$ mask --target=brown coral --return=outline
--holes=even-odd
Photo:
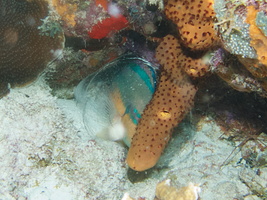
[[[20,86],[28,83],[36,79],[39,73],[43,71],[49,61],[54,58],[54,54],[52,54],[62,47],[63,39],[56,35],[56,37],[43,36],[38,28],[42,23],[41,19],[44,19],[48,13],[48,6],[45,1],[37,0],[28,1],[24,0],[19,2],[14,0],[5,0],[0,3],[1,10],[6,13],[1,17],[0,26],[0,68],[1,96],[8,93],[8,84],[12,86]]]
[[[215,41],[218,40],[217,34],[214,28],[214,19],[215,15],[213,7],[213,0],[168,0],[165,8],[165,12],[166,16],[170,19],[177,25],[180,35],[182,43],[187,47],[193,50],[203,50],[208,48],[214,45]]]

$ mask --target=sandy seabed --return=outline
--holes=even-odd
[[[84,128],[80,111],[73,100],[60,100],[50,94],[50,89],[41,78],[29,86],[22,88],[12,89],[9,95],[0,100],[0,181],[0,199],[9,200],[15,199],[44,200],[74,200],[87,199],[92,200],[121,199],[124,193],[128,192],[133,198],[144,197],[150,200],[154,199],[156,183],[169,178],[178,187],[186,186],[190,182],[197,184],[201,187],[200,197],[204,200],[227,199],[261,199],[251,193],[251,184],[263,185],[267,183],[267,170],[263,168],[261,176],[257,176],[253,169],[246,168],[244,163],[240,162],[241,154],[237,151],[231,159],[227,159],[235,149],[231,143],[218,138],[223,134],[218,126],[207,118],[203,118],[200,129],[196,132],[189,123],[183,123],[177,130],[180,134],[175,134],[164,154],[155,168],[146,179],[132,184],[127,175],[128,168],[125,162],[127,149],[119,143],[89,137]]]

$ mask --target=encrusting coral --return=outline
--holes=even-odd
[[[255,19],[257,18],[257,14],[259,14],[259,11],[253,6],[248,6],[247,8],[248,14],[247,12],[247,17],[246,22],[250,24],[250,28],[249,28],[251,39],[250,43],[255,50],[256,50],[258,57],[259,60],[262,64],[267,65],[267,58],[266,54],[267,50],[267,40],[266,36],[262,30],[257,26]]]
[[[65,32],[69,36],[76,37],[80,37],[87,40],[91,38],[92,39],[102,39],[111,35],[116,32],[128,27],[129,23],[126,17],[122,13],[121,9],[117,3],[111,1],[105,0],[79,1],[71,0],[47,0],[50,4],[51,7],[60,18],[62,26]]]
[[[47,0],[52,6],[56,11],[58,15],[60,15],[62,20],[67,24],[70,26],[74,27],[76,24],[75,18],[75,14],[74,14],[77,10],[77,4],[73,2],[60,1],[54,0]]]
[[[248,6],[247,9],[247,16],[246,21],[249,25],[250,23],[249,29],[249,33],[251,38],[250,45],[256,50],[257,56],[257,63],[253,64],[246,64],[246,62],[243,62],[244,64],[251,73],[255,76],[260,78],[267,77],[267,54],[266,56],[267,48],[267,37],[257,25],[256,22],[257,14],[260,12],[253,6]]]
[[[217,53],[224,54],[221,50],[216,52],[213,57],[214,62],[212,64],[215,71],[220,77],[224,77],[223,79],[231,86],[239,91],[246,92],[255,92],[264,97],[266,97],[267,85],[266,75],[267,77],[266,53],[267,47],[266,20],[267,22],[266,9],[267,5],[265,1],[256,1],[253,3],[250,1],[222,1],[214,4],[216,15],[218,22],[217,24],[221,39],[222,47],[228,52],[226,58],[225,57],[226,62],[219,61],[219,66],[217,61],[223,56]],[[241,65],[237,60],[237,63],[229,65],[229,60],[233,60],[234,56],[243,64]],[[238,65],[238,73],[237,70],[236,65]]]

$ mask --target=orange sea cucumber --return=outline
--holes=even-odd
[[[165,8],[165,12],[166,16],[170,19],[177,25],[181,40],[184,45],[189,48],[193,50],[205,50],[209,48],[215,44],[218,37],[214,27],[215,13],[213,7],[214,2],[211,0],[168,0]]]
[[[158,48],[157,57],[163,65],[163,67],[158,85],[156,91],[153,96],[152,99],[144,111],[138,124],[136,132],[132,139],[132,142],[128,153],[127,160],[128,166],[137,171],[143,171],[152,167],[156,164],[171,136],[173,128],[181,121],[192,106],[194,97],[196,91],[195,87],[191,83],[186,74],[178,64],[174,62],[178,62],[177,55],[177,40],[172,36],[166,36],[164,40]],[[162,46],[169,47],[161,52]]]

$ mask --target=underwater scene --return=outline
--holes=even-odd
[[[0,0],[0,183],[0,200],[267,200],[267,0]]]

